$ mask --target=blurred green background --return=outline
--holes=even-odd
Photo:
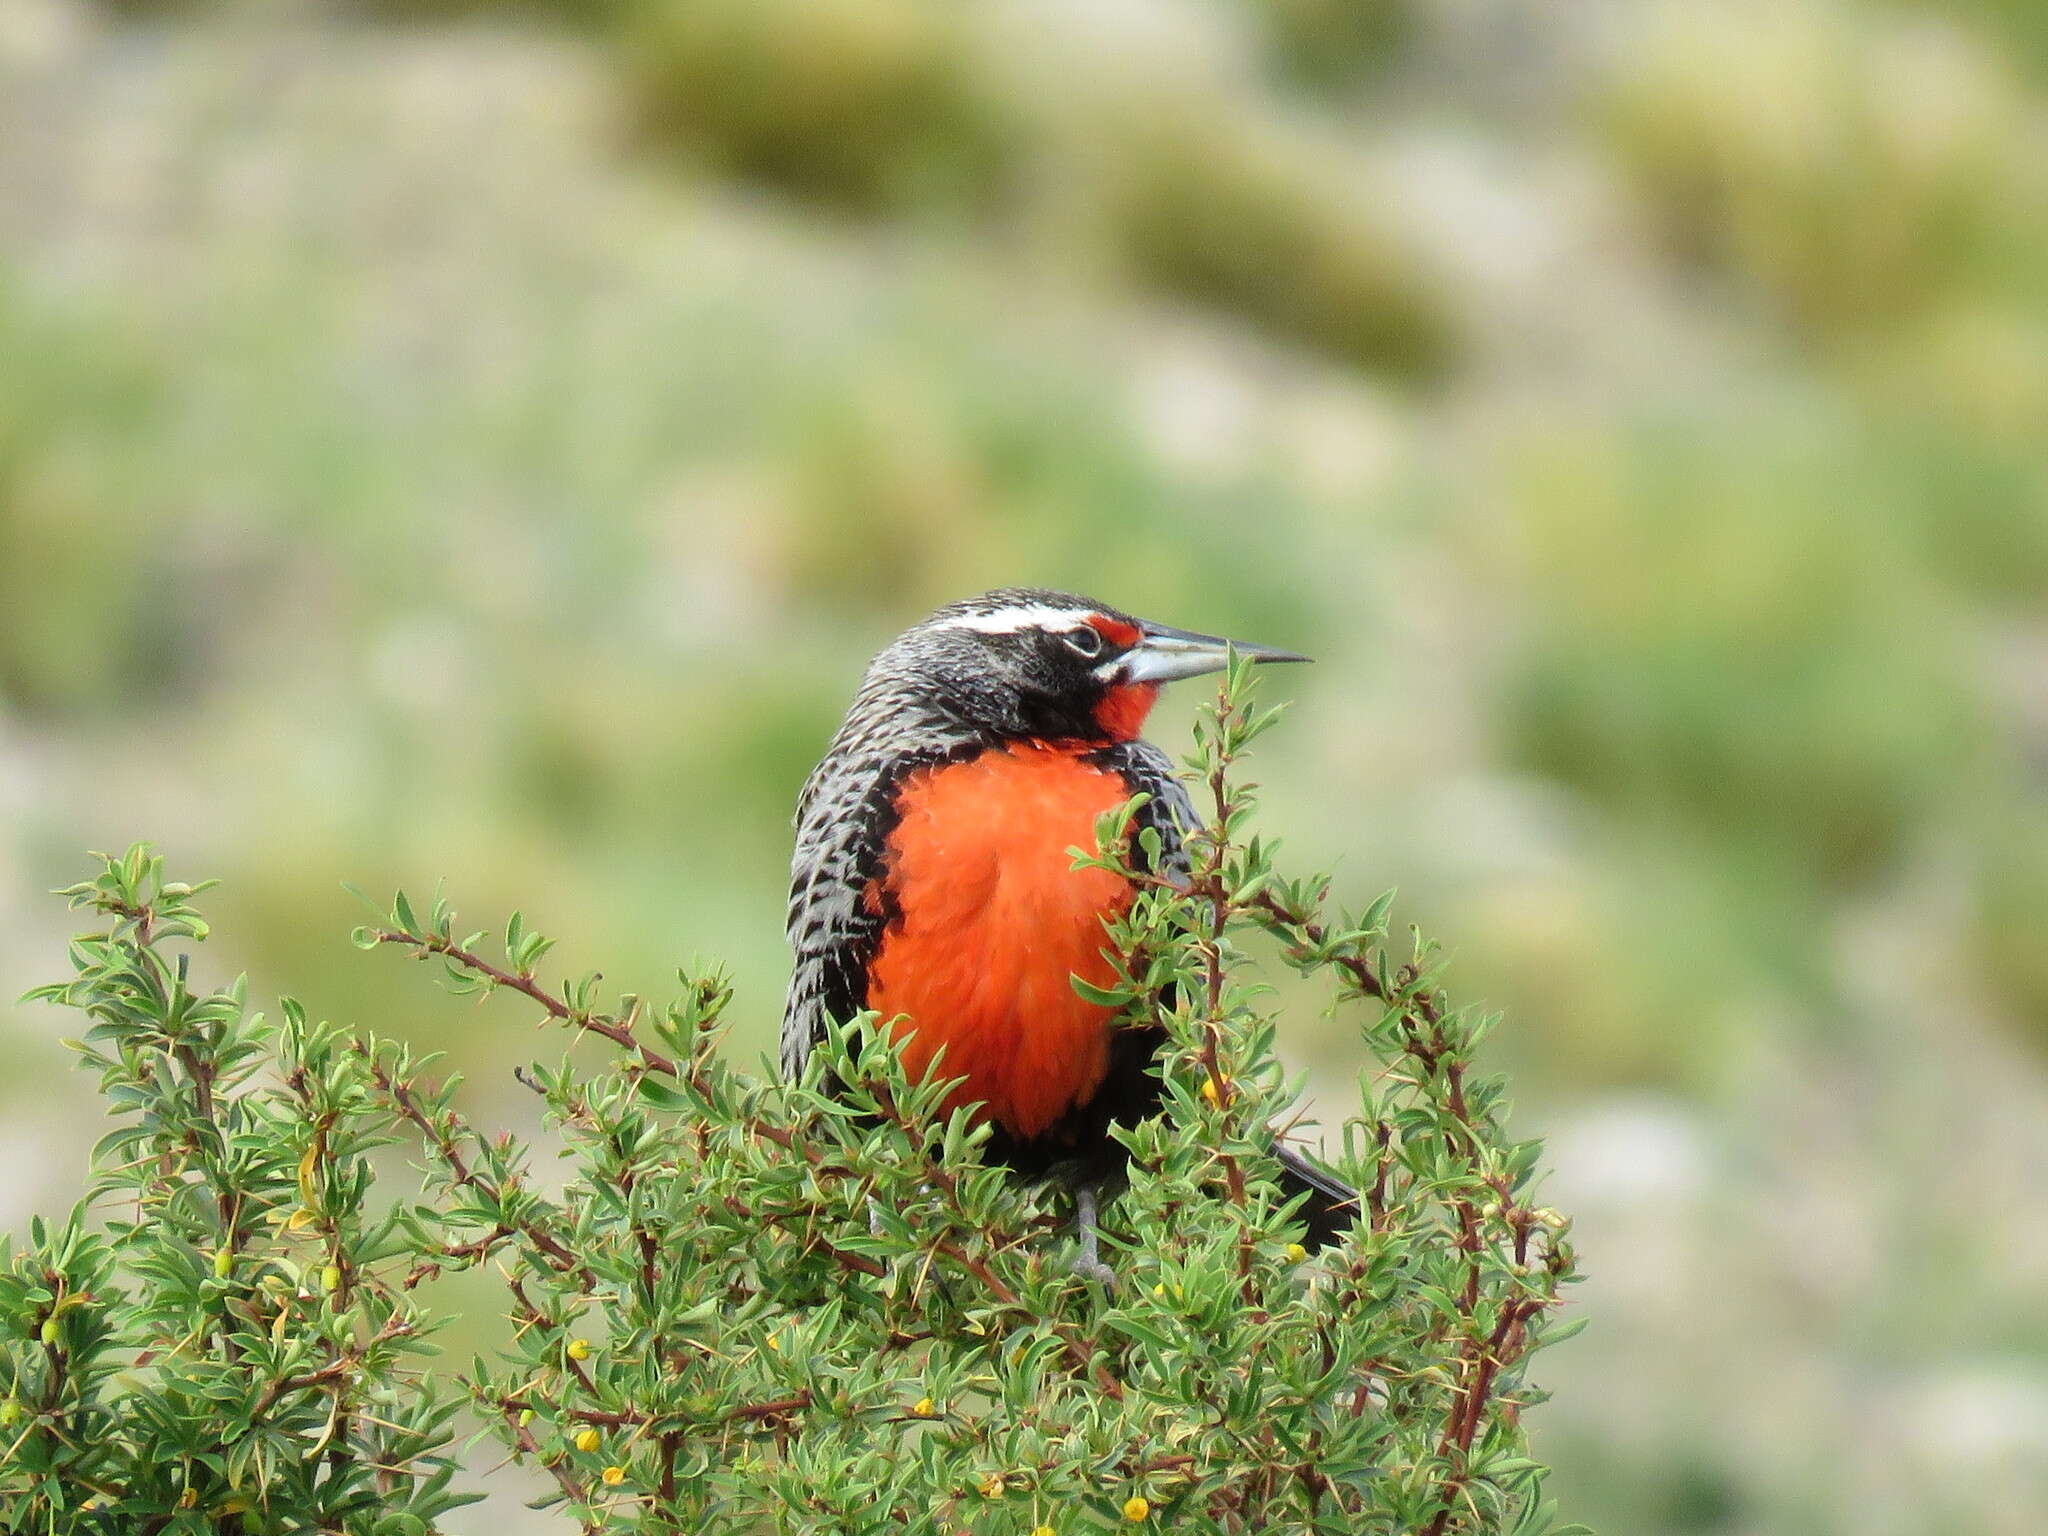
[[[779,1011],[788,808],[873,648],[936,604],[1000,583],[1067,585],[1142,614],[1316,653],[1259,762],[1272,828],[1357,901],[1384,889],[1456,953],[1455,990],[1508,1011],[1495,1049],[1583,1238],[1591,1330],[1542,1364],[1558,1399],[1534,1421],[1567,1513],[1610,1533],[2037,1533],[2048,1492],[2048,12],[2032,0],[1382,0],[310,0],[236,5],[0,0],[0,994],[58,974],[70,920],[43,892],[78,876],[83,848],[154,837],[185,876],[218,875],[216,964],[335,1016],[455,1050],[486,1123],[532,1122],[505,1066],[542,1047],[519,1009],[458,1005],[394,957],[357,955],[341,885],[449,887],[478,927],[521,905],[572,966],[651,992],[690,954],[722,956],[741,983],[741,1050],[765,1047]],[[100,1113],[41,1010],[0,1009],[0,1228],[69,1204]],[[1294,995],[1284,1041],[1334,1118],[1361,1059],[1355,1037]],[[541,1530],[501,1484],[468,1529]],[[1154,735],[1185,740],[1185,696],[1162,707]]]

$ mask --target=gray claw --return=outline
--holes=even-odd
[[[1113,1293],[1117,1282],[1114,1270],[1100,1259],[1096,1195],[1094,1185],[1083,1185],[1077,1190],[1075,1219],[1079,1250],[1070,1265],[1071,1271],[1084,1278],[1097,1281]]]

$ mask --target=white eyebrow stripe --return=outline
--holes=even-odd
[[[1085,625],[1088,615],[1080,611],[1041,605],[1027,605],[1004,608],[985,613],[969,613],[952,617],[935,627],[945,629],[963,629],[989,634],[1015,633],[1029,627],[1057,631],[1069,631]]]

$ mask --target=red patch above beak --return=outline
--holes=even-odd
[[[1141,632],[1138,626],[1121,620],[1098,614],[1088,615],[1086,622],[1100,633],[1109,644],[1119,649],[1127,649],[1136,644],[1141,637]]]

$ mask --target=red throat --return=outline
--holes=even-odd
[[[1161,684],[1154,682],[1112,684],[1094,710],[1096,722],[1106,735],[1115,740],[1132,740],[1140,734],[1159,693]]]

